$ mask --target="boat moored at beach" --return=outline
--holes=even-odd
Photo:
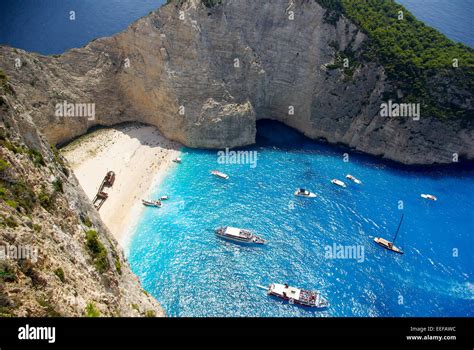
[[[308,198],[312,198],[316,197],[316,194],[309,191],[305,189],[301,188],[298,188],[294,193],[295,196],[305,197]]]
[[[174,159],[173,158],[173,162],[177,163],[181,163],[182,161],[183,160],[179,157],[178,157]]]
[[[229,179],[229,175],[226,174],[216,170],[212,170],[214,171],[211,171],[211,174],[217,177],[224,179]]]
[[[332,183],[336,185],[341,187],[346,188],[346,184],[344,182],[337,179],[332,179],[331,182]]]
[[[251,232],[247,230],[242,229],[228,226],[217,228],[215,232],[217,236],[222,238],[241,243],[256,244],[263,244],[267,242],[265,240],[255,235]]]
[[[108,171],[105,177],[104,181],[104,185],[110,187],[112,187],[114,183],[115,179],[115,173],[112,171]]]
[[[142,198],[142,204],[149,207],[161,207],[162,205],[161,201],[157,200],[143,200]]]
[[[437,197],[433,196],[435,195],[427,194],[421,194],[420,196],[425,199],[427,199],[433,201],[437,201]]]
[[[301,289],[294,287],[292,287],[287,284],[278,284],[274,283],[268,287],[267,294],[281,299],[287,301],[291,304],[296,304],[307,307],[322,309],[329,307],[329,302],[323,297],[321,295],[319,291],[313,291]]]
[[[357,184],[362,184],[362,181],[361,181],[352,175],[351,174],[347,174],[346,177],[348,179],[352,181]]]

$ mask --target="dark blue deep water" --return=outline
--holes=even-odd
[[[420,20],[437,29],[451,39],[465,44],[474,47],[474,1],[470,0],[395,0],[399,3],[403,5],[410,11]]]
[[[128,248],[129,262],[147,290],[160,301],[170,316],[474,316],[474,256],[471,250],[474,245],[474,203],[471,199],[474,188],[474,174],[472,169],[411,169],[396,166],[366,156],[350,155],[349,162],[342,161],[345,150],[320,144],[307,139],[291,129],[273,122],[264,122],[259,125],[259,144],[246,150],[258,151],[257,165],[218,164],[216,151],[183,149],[183,163],[175,166],[154,195],[158,197],[167,193],[171,198],[161,209],[147,208],[135,230]],[[289,305],[270,299],[257,285],[267,285],[272,282],[289,283],[300,287],[321,289],[333,305],[327,311],[317,312]],[[270,241],[265,247],[249,247],[227,242],[215,237],[212,229],[225,225],[251,229]],[[402,212],[405,217],[397,244],[406,252],[401,257],[374,244],[373,238],[379,236],[392,238]],[[355,246],[364,251],[363,259],[335,259],[326,255],[326,248],[336,246]],[[316,199],[297,198],[292,194],[297,187],[305,187],[318,194]],[[231,176],[227,181],[211,176],[210,171],[217,168]],[[364,181],[362,185],[351,184],[343,178],[349,172]],[[329,182],[333,178],[343,179],[348,185],[347,189],[338,188]],[[420,198],[420,193],[432,193],[440,198],[436,203]],[[403,210],[398,209],[402,200]]]
[[[59,54],[69,49],[83,46],[92,40],[99,37],[110,36],[123,30],[137,19],[146,15],[151,11],[161,6],[166,0],[1,0],[0,44],[6,44],[15,47],[44,54]],[[70,11],[75,11],[75,20],[70,20]]]

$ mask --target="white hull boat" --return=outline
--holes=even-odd
[[[394,237],[393,242],[391,242],[385,239],[380,237],[376,237],[374,238],[374,242],[386,249],[394,252],[399,254],[403,254],[403,251],[399,248],[394,245],[394,243],[398,235],[403,219],[404,215],[402,214],[396,233]]]
[[[295,197],[296,196],[308,198],[313,198],[317,196],[316,194],[304,189],[300,189],[302,188],[298,189],[294,192]]]
[[[332,183],[336,185],[341,187],[346,188],[346,184],[343,182],[337,179],[332,179],[331,182]]]
[[[357,184],[362,184],[362,182],[358,179],[350,174],[349,174],[345,176],[347,177],[346,178],[352,181]]]
[[[226,239],[236,242],[250,244],[262,244],[266,243],[266,241],[247,230],[242,229],[233,227],[226,226],[218,228],[215,232],[217,236]]]
[[[151,200],[142,200],[142,204],[149,207],[161,207],[162,205],[163,204],[159,201]]]
[[[393,243],[383,238],[377,237],[375,239],[374,237],[374,242],[387,249],[400,254],[403,254],[403,252],[400,248],[396,247]]]
[[[295,304],[307,307],[322,309],[329,307],[329,302],[323,297],[321,295],[319,291],[314,291],[306,290],[281,284],[272,284],[268,287],[267,294],[279,298],[288,302],[291,304]]]
[[[427,194],[421,194],[421,196],[422,198],[427,199],[433,201],[437,201],[437,197],[433,196],[435,195]]]
[[[181,163],[182,161],[183,160],[179,157],[174,159],[173,158],[173,162],[177,163]]]
[[[215,170],[211,172],[211,174],[217,177],[224,179],[229,179],[229,175],[226,174],[218,171],[216,170]]]

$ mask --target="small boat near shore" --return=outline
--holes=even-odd
[[[265,244],[266,242],[265,240],[255,235],[251,232],[247,230],[242,229],[228,226],[217,228],[215,232],[217,236],[222,238],[241,243],[256,244]]]
[[[161,201],[157,200],[142,200],[142,204],[149,207],[162,207],[162,205]]]
[[[345,183],[344,182],[337,179],[332,179],[331,182],[332,183],[338,186],[345,188],[347,187]]]
[[[433,196],[435,195],[427,194],[421,194],[420,196],[425,199],[427,199],[433,201],[437,201],[437,197]]]
[[[169,198],[169,196],[165,195],[163,196],[162,197],[161,195],[160,200],[168,200]]]
[[[182,162],[182,159],[180,157],[176,157],[178,158],[173,159],[173,162],[178,163],[178,164]]]
[[[347,174],[346,177],[348,179],[352,181],[357,184],[362,184],[362,181],[361,181],[352,175],[351,174]]]
[[[226,174],[216,170],[213,170],[212,172],[211,170],[211,174],[215,176],[226,180],[229,179],[229,175]]]
[[[288,284],[278,284],[274,283],[269,286],[267,292],[268,295],[273,296],[286,301],[292,304],[296,304],[307,307],[322,309],[329,307],[329,302],[323,297],[321,295],[319,291],[313,291],[301,289],[294,287],[288,286]]]
[[[317,196],[316,194],[309,191],[305,189],[301,188],[298,188],[294,193],[295,196],[310,198],[313,198]]]

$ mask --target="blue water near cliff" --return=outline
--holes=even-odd
[[[474,316],[474,201],[474,173],[472,169],[416,169],[401,167],[369,157],[350,153],[350,162],[342,162],[342,154],[348,150],[326,146],[307,139],[295,131],[275,122],[259,123],[258,145],[245,149],[258,151],[257,166],[229,164],[218,165],[216,152],[184,148],[183,163],[174,166],[154,196],[169,195],[170,199],[161,209],[146,208],[128,247],[129,262],[148,292],[155,296],[170,316]],[[289,305],[268,297],[257,285],[267,285],[272,282],[289,283],[296,286],[321,289],[332,304],[328,310],[319,312]],[[243,227],[254,231],[270,242],[262,247],[249,247],[228,242],[214,236],[213,229],[224,225]],[[404,204],[404,220],[396,244],[404,249],[405,255],[397,255],[376,245],[373,240],[377,235],[392,239],[402,212],[398,207],[400,199]],[[364,247],[364,259],[331,259],[326,254],[326,247],[335,245]],[[292,194],[297,187],[305,187],[318,194],[316,199],[297,198]],[[227,181],[211,176],[209,172],[216,168],[230,175]],[[354,184],[343,178],[349,172],[364,181],[362,185]],[[336,187],[329,182],[333,178],[343,179],[349,186],[345,189]],[[440,198],[436,203],[422,199],[420,193],[432,193]]]
[[[1,5],[2,10],[0,16],[0,44],[7,44],[11,46],[44,54],[59,54],[69,49],[83,46],[95,38],[112,35],[123,30],[134,21],[162,5],[166,0],[40,0],[2,0]],[[396,0],[406,6],[416,17],[437,29],[452,39],[474,47],[474,42],[472,18],[474,17],[474,0]],[[73,22],[69,18],[69,11],[75,11],[76,18]]]

